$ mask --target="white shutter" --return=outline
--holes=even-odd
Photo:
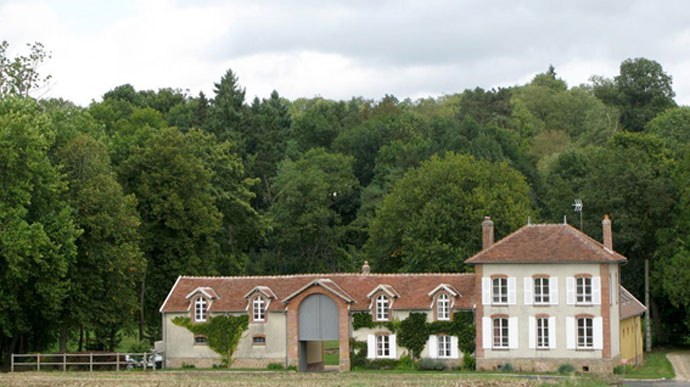
[[[575,278],[571,277],[567,277],[566,280],[567,305],[574,305],[575,303]]]
[[[508,304],[511,305],[515,305],[516,303],[516,278],[514,277],[509,277],[508,280]]]
[[[375,359],[376,355],[376,342],[375,335],[371,334],[367,336],[367,358],[370,359]]]
[[[574,317],[566,317],[566,349],[575,349],[576,338],[575,319]]]
[[[490,305],[491,303],[491,279],[487,277],[483,277],[482,280],[482,304],[485,305]]]
[[[429,338],[428,344],[429,358],[434,359],[438,358],[438,337],[435,335],[430,335]]]
[[[593,348],[599,350],[603,349],[603,322],[602,317],[594,317],[593,320]]]
[[[518,318],[516,317],[512,317],[508,319],[509,324],[508,329],[509,327],[509,348],[513,349],[517,349],[518,347]]]
[[[528,328],[529,332],[528,337],[529,341],[528,344],[528,348],[532,349],[536,348],[536,321],[535,317],[531,316],[528,319]]]
[[[593,277],[592,280],[592,303],[595,305],[601,305],[601,278],[599,277]]]
[[[451,358],[456,359],[460,358],[459,357],[458,338],[457,336],[451,336]]]
[[[483,348],[488,349],[492,348],[492,323],[491,318],[487,317],[482,317],[482,338]]]
[[[532,305],[533,303],[533,281],[531,277],[525,277],[524,280],[524,304],[527,305]]]
[[[556,349],[557,347],[556,321],[556,317],[549,317],[548,321],[549,339],[549,348],[552,349]]]
[[[558,277],[551,277],[549,280],[550,303],[552,305],[558,305],[559,299],[558,281]]]
[[[390,336],[389,334],[390,354],[390,358],[395,359],[397,359],[397,343],[396,336],[395,334],[391,334]]]

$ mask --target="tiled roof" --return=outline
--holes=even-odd
[[[613,251],[606,248],[599,242],[567,224],[543,224],[539,225],[528,225],[521,228],[465,261],[467,263],[583,263],[587,262],[602,263],[610,262],[622,263],[627,261],[625,257]]]
[[[640,315],[646,312],[647,308],[638,300],[626,289],[622,286],[620,286],[620,320],[624,320],[634,316]]]
[[[450,273],[418,274],[381,274],[337,273],[335,274],[312,274],[277,276],[211,277],[180,277],[161,307],[161,312],[183,312],[188,310],[189,300],[184,297],[197,287],[211,287],[219,297],[210,306],[210,311],[245,311],[248,302],[244,297],[249,291],[258,286],[267,286],[274,292],[278,300],[283,300],[292,294],[315,280],[329,280],[354,300],[350,305],[352,310],[361,310],[368,309],[370,302],[366,295],[381,284],[393,287],[400,296],[393,305],[393,309],[428,309],[430,301],[429,292],[444,282],[461,292],[454,305],[455,309],[471,309],[474,304],[474,273],[454,274]],[[271,302],[268,310],[284,310],[286,305],[281,302]]]

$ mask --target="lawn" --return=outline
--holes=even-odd
[[[335,340],[331,341],[324,341],[325,357],[324,361],[325,365],[339,365],[339,341]]]
[[[671,379],[676,377],[670,362],[666,357],[667,350],[660,351],[654,351],[650,353],[645,353],[645,361],[643,365],[635,369],[626,372],[625,378],[638,379],[652,379],[667,378]]]
[[[581,386],[595,386],[590,379],[580,379],[576,378],[548,382],[492,375],[427,372],[409,373],[389,373],[385,372],[371,373],[350,372],[346,373],[327,372],[323,373],[310,373],[258,371],[252,372],[230,371],[220,372],[194,371],[160,372],[141,372],[24,372],[9,374],[0,374],[0,385],[43,386],[49,385],[70,386],[88,386],[92,385],[105,386],[210,386],[229,385],[276,386],[290,385],[309,386],[336,385],[343,386],[393,386],[397,387],[414,386],[507,386],[520,387],[550,385]]]

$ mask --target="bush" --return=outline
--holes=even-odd
[[[446,365],[445,362],[439,360],[433,359],[425,358],[423,359],[422,359],[419,365],[419,370],[426,371],[430,370],[433,371],[441,371],[446,369]]]
[[[467,370],[475,370],[476,366],[476,361],[475,357],[471,354],[469,353],[464,353],[463,358],[463,368]]]
[[[196,368],[194,364],[188,364],[184,362],[182,364],[182,368],[185,369],[192,369]]]
[[[131,353],[140,353],[151,352],[152,348],[151,349],[151,344],[147,341],[138,341],[129,345],[127,350]]]
[[[297,367],[293,365],[292,366],[288,366],[286,369],[286,370],[291,371],[297,371]]]
[[[284,368],[284,366],[280,363],[270,363],[267,365],[267,369],[272,370],[283,370]]]
[[[631,365],[627,365],[621,364],[615,367],[614,368],[614,374],[620,375],[623,374],[627,373],[633,370],[634,369]]]
[[[396,367],[397,370],[411,370],[416,369],[416,364],[414,360],[408,355],[405,355],[400,358]]]
[[[351,364],[352,368],[359,368],[368,369],[368,360],[366,359],[367,349],[367,342],[357,341],[351,337],[350,342],[350,356]]]
[[[369,369],[378,370],[395,370],[398,365],[398,361],[394,359],[378,359],[374,360],[368,361]]]
[[[572,374],[575,372],[575,368],[573,365],[569,364],[566,363],[559,366],[557,372],[560,374]]]
[[[502,372],[514,372],[514,368],[512,364],[510,363],[505,363],[500,366],[499,369]]]

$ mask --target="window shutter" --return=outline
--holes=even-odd
[[[533,303],[533,281],[531,277],[525,277],[524,280],[524,304],[527,305],[532,305]]]
[[[556,339],[557,341],[556,326],[556,317],[549,317],[548,321],[549,341],[549,348],[551,349],[555,349],[557,348],[557,344]]]
[[[517,349],[518,347],[518,318],[516,317],[512,317],[508,319],[509,325],[509,339],[508,344],[509,342],[509,348],[513,349]]]
[[[376,342],[375,335],[371,334],[367,336],[367,358],[370,359],[375,359],[376,355]]]
[[[594,317],[593,320],[593,348],[599,350],[603,349],[603,322],[602,317]]]
[[[592,280],[592,303],[595,305],[600,305],[601,303],[601,278],[599,277],[593,277]]]
[[[488,349],[492,348],[492,323],[491,318],[487,317],[482,317],[482,340],[483,348]]]
[[[532,349],[536,348],[536,318],[532,316],[530,316],[528,320],[528,331],[529,329],[528,336],[529,341],[528,344],[528,348]]]
[[[434,359],[438,358],[438,339],[436,335],[430,335],[429,337],[428,344],[429,358]]]
[[[390,358],[395,359],[397,359],[397,344],[396,335],[392,333],[389,337],[390,343]]]
[[[457,336],[451,336],[451,358],[456,359],[460,358],[459,357],[458,338]]]
[[[485,305],[490,305],[491,303],[491,279],[487,277],[483,277],[482,280],[482,304]]]
[[[508,304],[511,305],[515,305],[516,303],[516,278],[514,277],[509,277],[508,280]]]
[[[558,283],[558,277],[551,277],[549,280],[550,303],[552,305],[558,305],[559,299],[558,301],[559,296]]]
[[[575,278],[571,277],[567,277],[566,280],[567,305],[574,305],[575,303]]]
[[[575,349],[576,338],[575,319],[574,317],[566,317],[566,349]]]

